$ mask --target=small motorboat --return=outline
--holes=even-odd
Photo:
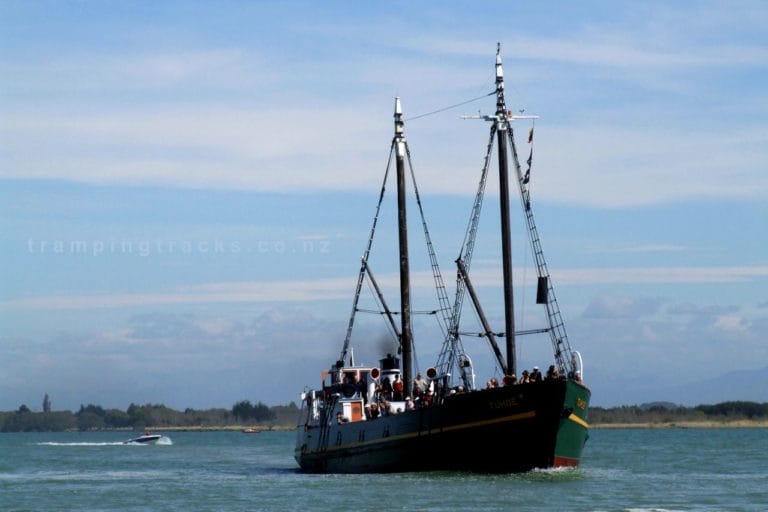
[[[146,432],[142,435],[128,440],[123,442],[123,444],[155,444],[159,441],[162,436],[158,434],[153,434]]]
[[[242,433],[249,434],[258,434],[262,431],[261,430],[253,427],[247,427],[249,428],[244,428],[242,431]]]

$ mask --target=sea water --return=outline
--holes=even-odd
[[[768,429],[674,429],[666,430],[592,430],[579,468],[496,475],[444,472],[365,475],[313,475],[299,473],[293,458],[293,433],[185,432],[171,433],[164,445],[125,445],[121,433],[0,433],[0,511],[198,511],[509,511],[715,511],[768,511]],[[456,457],[461,457],[462,446],[455,446]]]

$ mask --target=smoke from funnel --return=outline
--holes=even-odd
[[[388,354],[397,355],[399,346],[396,340],[393,339],[392,335],[386,333],[382,333],[377,339],[375,344],[376,348],[379,352],[379,356],[382,357]]]

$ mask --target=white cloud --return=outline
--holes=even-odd
[[[654,9],[654,18],[649,24],[637,23],[616,27],[593,25],[574,25],[568,34],[553,36],[542,34],[531,35],[520,33],[503,38],[502,53],[506,61],[527,60],[630,69],[645,72],[663,69],[677,70],[693,67],[750,67],[765,68],[768,61],[768,47],[746,42],[735,43],[731,37],[725,42],[712,37],[712,30],[729,31],[722,22],[706,25],[690,25],[691,17],[687,8],[682,21],[672,13],[669,20],[659,24],[662,13],[657,5]],[[409,50],[417,50],[435,55],[485,57],[494,49],[487,39],[467,37],[450,38],[427,35],[401,38],[402,47]],[[743,29],[748,20],[756,23],[752,13],[745,12],[743,17],[733,22]],[[734,9],[727,9],[727,13],[718,9],[716,16],[733,14]],[[686,30],[680,30],[680,21],[685,22]],[[703,14],[697,13],[697,19]]]
[[[630,318],[635,319],[648,316],[653,315],[659,310],[660,304],[658,300],[647,298],[639,298],[601,295],[592,299],[590,303],[586,308],[583,314],[584,318],[611,319],[626,319]]]
[[[116,184],[160,184],[165,186],[283,191],[335,189],[376,189],[389,148],[389,122],[362,123],[362,112],[354,108],[295,108],[263,110],[237,110],[196,106],[167,108],[78,115],[74,112],[45,113],[35,116],[20,111],[7,116],[2,133],[7,162],[0,172],[5,178],[45,178]],[[768,176],[759,170],[768,165],[768,154],[758,148],[768,146],[768,135],[746,130],[729,135],[735,143],[723,145],[721,133],[695,131],[683,134],[669,130],[637,130],[616,126],[588,127],[542,128],[538,130],[532,184],[535,199],[613,207],[650,204],[690,198],[759,198],[768,195]],[[484,147],[454,146],[442,155],[433,148],[423,148],[433,135],[413,129],[411,143],[422,192],[472,195]],[[330,121],[333,126],[333,138],[324,137]],[[715,154],[708,149],[713,147],[723,148]]]
[[[586,268],[565,268],[552,271],[552,277],[556,286],[565,285],[643,284],[680,284],[684,283],[697,284],[746,282],[756,279],[768,277],[768,266],[755,266],[709,267],[636,267]],[[498,275],[492,271],[475,268],[472,272],[473,283],[477,286],[498,286]],[[535,275],[535,269],[528,269],[522,274]]]
[[[730,135],[732,144],[723,144],[723,134],[694,128],[685,133],[667,128],[652,130],[607,125],[602,127],[588,126],[539,130],[537,149],[538,158],[532,176],[534,190],[538,197],[568,203],[579,203],[597,206],[622,207],[677,201],[689,198],[759,198],[768,195],[768,176],[758,170],[768,164],[768,153],[756,149],[768,146],[768,135],[746,128]]]
[[[472,35],[447,39],[429,30],[423,36],[398,38],[399,51],[388,45],[370,48],[376,58],[303,60],[303,80],[298,80],[289,60],[266,59],[261,48],[207,43],[197,49],[151,50],[130,47],[120,54],[71,52],[39,63],[3,62],[4,89],[32,95],[35,101],[15,101],[5,105],[0,132],[5,161],[0,176],[12,178],[50,178],[94,183],[159,184],[164,186],[279,191],[374,188],[379,178],[391,135],[390,95],[406,93],[405,103],[412,115],[460,101],[471,87],[481,93],[491,86],[493,44]],[[581,22],[563,34],[519,34],[504,42],[510,88],[544,88],[542,93],[523,94],[551,112],[539,124],[534,171],[534,198],[606,207],[654,204],[689,198],[759,198],[768,194],[767,136],[760,121],[765,115],[764,90],[732,89],[732,68],[754,70],[768,67],[768,49],[747,39],[707,38],[712,30],[724,30],[714,19],[726,20],[725,27],[758,26],[766,10],[754,4],[744,11],[706,5],[692,22],[685,9],[655,7],[654,16],[645,23],[625,23],[614,28]],[[407,126],[423,192],[472,195],[486,131],[482,124],[469,128],[451,116]],[[335,35],[336,25],[312,32],[321,41]],[[554,116],[564,107],[579,124],[568,124]],[[716,119],[736,118],[735,127],[718,131]],[[372,26],[350,30],[351,37],[364,38]],[[627,93],[616,89],[616,79],[627,85]],[[688,97],[701,97],[704,104],[690,104]],[[611,96],[594,103],[603,90]],[[634,98],[653,90],[653,98]],[[100,101],[90,101],[95,90]],[[682,20],[688,31],[678,30]]]
[[[220,86],[234,86],[241,88],[254,82],[247,72],[253,65],[247,62],[254,59],[254,55],[246,55],[242,49],[214,49],[200,51],[162,52],[134,56],[117,62],[109,61],[114,64],[116,75],[136,81],[136,85],[143,88],[172,86],[193,80],[197,83],[212,84]]]
[[[322,300],[331,300],[350,297],[352,282],[348,279],[327,279],[300,281],[270,281],[243,283],[217,283],[205,285],[190,286],[168,293],[117,293],[62,296],[64,295],[28,297],[1,302],[0,307],[17,307],[25,309],[76,309],[99,308],[136,307],[150,305],[196,304],[215,303],[299,301]]]
[[[719,331],[731,335],[746,335],[750,333],[751,325],[749,321],[738,315],[721,315],[716,318],[713,327],[714,331]]]
[[[567,269],[563,271],[556,271],[555,276],[557,283],[570,284],[617,284],[626,283],[641,284],[720,283],[745,282],[755,279],[768,277],[768,266],[740,266],[738,267],[664,267],[650,268],[631,267],[625,268]]]
[[[601,249],[602,252],[609,252],[633,254],[636,253],[642,254],[649,253],[676,253],[688,251],[690,249],[682,245],[672,244],[644,244],[642,245],[630,245],[622,247]]]
[[[238,282],[213,283],[188,286],[168,292],[132,293],[113,293],[82,295],[71,295],[33,296],[7,300],[0,302],[0,308],[8,310],[21,309],[74,309],[136,307],[151,305],[197,304],[252,302],[256,303],[322,301],[350,299],[354,289],[354,276],[334,278],[273,281]],[[746,266],[742,267],[690,267],[560,269],[553,277],[556,286],[607,284],[678,284],[682,283],[699,284],[745,282],[768,277],[768,266]],[[476,287],[499,288],[500,284],[498,271],[475,267],[471,272],[473,283]],[[411,276],[415,293],[423,293],[430,296],[433,279],[431,272],[413,272]],[[386,291],[392,292],[400,285],[397,274],[377,274],[377,283]],[[452,271],[443,275],[450,279],[454,275]],[[523,272],[534,276],[533,268]]]

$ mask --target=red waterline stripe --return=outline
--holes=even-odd
[[[553,466],[556,467],[575,467],[579,465],[580,460],[576,458],[563,457],[559,456],[555,456]]]

